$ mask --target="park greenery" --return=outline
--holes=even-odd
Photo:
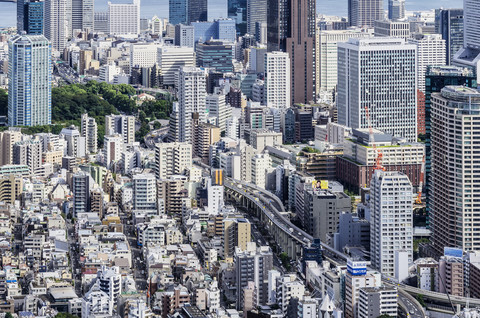
[[[102,146],[105,132],[105,116],[112,114],[123,114],[136,116],[140,124],[140,128],[136,133],[136,141],[143,141],[143,137],[150,131],[149,122],[156,119],[168,119],[172,108],[172,102],[168,100],[160,100],[148,101],[138,104],[135,99],[137,92],[132,86],[124,84],[115,85],[102,82],[90,81],[85,84],[78,84],[66,85],[52,88],[52,125],[31,127],[26,127],[22,128],[22,132],[26,134],[33,134],[43,132],[49,132],[57,134],[65,127],[73,124],[79,128],[82,114],[86,113],[96,121],[98,128],[98,140],[99,146]],[[8,111],[8,96],[6,90],[0,89],[0,116],[6,116]],[[160,93],[156,98],[161,98]]]

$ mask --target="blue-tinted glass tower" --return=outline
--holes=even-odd
[[[174,25],[181,24],[186,24],[188,21],[188,0],[169,0],[169,23]]]

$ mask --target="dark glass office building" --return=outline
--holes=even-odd
[[[188,0],[188,9],[187,18],[189,23],[194,22],[200,22],[207,21],[208,17],[207,12],[207,0]]]
[[[464,39],[464,24],[463,9],[436,9],[435,12],[435,33],[441,34],[443,39],[446,41],[446,61],[447,65],[451,65],[452,60],[454,55],[463,47]]]
[[[214,68],[218,72],[226,73],[233,72],[233,49],[232,44],[219,41],[208,41],[204,43],[199,43],[196,45],[197,55],[197,66],[202,67]]]
[[[315,32],[315,0],[268,0],[267,25],[267,46],[269,52],[276,51],[288,52],[291,63],[291,83],[292,87],[291,94],[292,100],[291,104],[298,103],[308,103],[314,99],[315,73],[315,52],[314,48]]]
[[[38,35],[43,35],[44,7],[44,2],[36,0],[25,3],[24,23],[24,27],[27,34]]]

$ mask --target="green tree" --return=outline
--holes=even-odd
[[[0,116],[7,116],[8,114],[8,95],[6,90],[2,89],[0,89]]]
[[[13,315],[9,312],[8,311],[5,315],[5,318],[13,318]]]
[[[78,316],[67,313],[61,312],[63,313],[59,313],[54,317],[57,318],[79,318]]]

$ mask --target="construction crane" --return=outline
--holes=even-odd
[[[383,155],[379,149],[377,149],[374,138],[374,134],[369,113],[368,106],[365,106],[366,117],[369,130],[369,140],[372,144],[372,147],[376,156],[375,161],[375,165],[374,169],[372,173],[373,174],[375,170],[385,170],[385,168],[381,165]]]
[[[416,200],[416,204],[422,204],[422,200],[421,200],[423,184],[425,169],[425,155],[424,155],[422,160],[421,171],[420,176],[419,189]]]

